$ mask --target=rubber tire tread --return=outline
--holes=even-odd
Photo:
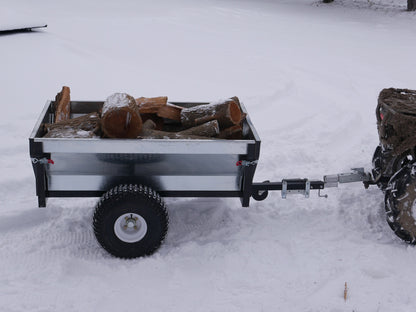
[[[135,258],[153,254],[161,245],[167,233],[169,223],[168,214],[164,203],[159,194],[148,186],[132,184],[126,184],[117,186],[111,189],[103,195],[97,204],[93,217],[93,229],[97,240],[104,249],[115,257],[124,258]],[[114,223],[119,216],[129,212],[139,214],[144,218],[148,224],[148,230],[144,238],[138,242],[132,243],[127,243],[120,240],[114,233]]]
[[[416,177],[413,173],[416,168],[415,164],[409,164],[393,175],[389,182],[385,195],[385,200],[386,220],[390,227],[398,237],[409,244],[416,245],[416,228],[415,223],[416,219],[411,210],[412,205],[416,199],[416,192],[413,197],[408,195],[403,198],[409,190],[413,191],[416,187]],[[410,212],[408,209],[406,218],[410,219],[412,221],[409,226],[409,221],[402,221],[402,215],[407,212],[403,210],[405,206],[410,207]]]
[[[372,174],[374,178],[378,177],[379,175],[383,173],[382,162],[382,148],[379,144],[376,149],[373,155],[372,162]],[[377,186],[384,192],[388,186],[388,182],[381,181],[377,183]]]

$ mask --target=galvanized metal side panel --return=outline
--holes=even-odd
[[[234,176],[145,176],[136,176],[132,177],[104,175],[81,175],[53,175],[48,177],[48,191],[106,191],[117,185],[124,184],[142,184],[147,185],[160,192],[161,191],[240,191],[238,179]]]
[[[104,191],[116,185],[123,183],[142,183],[150,186],[159,191],[236,191],[240,190],[240,182],[241,168],[236,166],[238,155],[218,154],[195,155],[191,154],[120,154],[52,153],[51,157],[55,163],[47,166],[46,171],[49,191],[66,191],[70,190],[89,191]]]
[[[198,154],[247,154],[247,144],[255,144],[255,140],[190,140],[156,139],[105,139],[95,138],[84,139],[80,138],[72,139],[46,138],[35,138],[34,141],[43,143],[43,148],[45,153],[53,153],[57,152],[66,153],[120,153],[151,154],[173,154],[177,153]]]
[[[53,153],[50,158],[54,161],[54,165],[48,165],[47,170],[48,174],[57,174],[68,173],[73,175],[78,174],[141,175],[233,175],[238,174],[240,168],[235,165],[238,160],[238,155],[218,154],[195,155],[189,154],[118,154],[86,154],[64,153]]]

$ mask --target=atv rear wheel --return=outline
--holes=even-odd
[[[385,200],[386,218],[389,225],[398,237],[410,244],[416,245],[416,164],[409,164],[396,173],[389,182],[385,195]]]
[[[398,171],[409,163],[414,162],[414,158],[411,152],[407,151],[400,155],[394,157],[392,149],[384,149],[380,144],[376,149],[373,156],[372,163],[372,174],[374,179],[377,183],[377,185],[384,193],[392,176]]]

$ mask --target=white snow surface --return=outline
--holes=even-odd
[[[0,221],[0,311],[148,311],[357,311],[416,311],[416,249],[401,242],[390,229],[385,221],[382,192],[375,187],[365,190],[361,184],[346,184],[337,189],[327,189],[328,200],[312,192],[310,200],[295,194],[284,201],[276,191],[263,202],[252,201],[249,208],[242,208],[238,199],[166,199],[170,218],[170,229],[165,242],[157,253],[149,257],[127,261],[111,257],[96,242],[90,225],[96,199],[50,199],[46,209],[37,209],[34,178],[28,152],[28,138],[46,100],[53,98],[63,85],[69,85],[74,100],[102,100],[114,92],[125,91],[137,97],[168,95],[170,100],[208,101],[237,95],[247,108],[262,140],[261,155],[254,181],[300,178],[321,179],[323,175],[349,171],[353,167],[371,168],[371,156],[378,142],[375,114],[378,93],[385,87],[416,88],[416,12],[406,12],[405,0],[360,1],[337,0],[327,5],[312,0],[183,0],[57,1],[1,0],[0,19],[21,23],[30,20],[46,21],[49,28],[31,33],[0,36],[0,80],[2,113],[0,119],[1,156]],[[345,281],[348,287],[347,300],[343,301]]]

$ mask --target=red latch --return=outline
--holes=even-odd
[[[54,161],[52,159],[42,158],[41,159],[35,158],[31,158],[32,163],[35,164],[39,164],[37,163],[45,165],[48,164],[54,164]]]
[[[258,160],[250,161],[242,160],[240,160],[236,162],[236,166],[249,166],[256,165],[258,162]]]

